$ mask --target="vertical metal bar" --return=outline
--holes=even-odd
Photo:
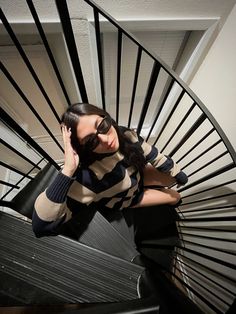
[[[104,110],[106,110],[105,97],[104,77],[103,72],[103,61],[102,57],[101,40],[100,27],[99,14],[95,7],[94,6],[94,11],[95,29],[96,39],[97,49],[98,61],[100,80],[100,85],[101,91],[102,105]]]
[[[16,186],[17,189],[19,187],[17,187],[19,183],[20,183],[27,177],[29,177],[29,173],[35,169],[37,167],[34,167],[29,170],[31,171],[28,171],[26,175],[23,175],[21,179],[17,181],[15,185],[4,194],[1,198],[2,201],[7,195],[11,193],[11,192],[15,187]],[[38,162],[37,162],[36,166],[37,166],[45,159],[43,158]],[[33,179],[32,177],[31,180]]]
[[[7,164],[2,161],[0,161],[0,166],[1,166],[10,170],[17,173],[22,176],[25,176],[27,178],[32,179],[34,178],[30,176],[15,168]]]
[[[151,99],[153,93],[157,80],[160,70],[161,66],[159,62],[157,61],[155,61],[153,66],[151,75],[147,91],[146,93],[144,102],[137,129],[137,133],[139,134],[142,128],[147,112]]]
[[[196,105],[196,103],[193,103],[183,118],[178,125],[175,130],[172,134],[169,139],[164,146],[161,151],[162,152],[163,152],[173,138],[183,124],[189,116],[191,112],[192,112]]]
[[[183,159],[198,146],[212,133],[213,133],[214,129],[213,128],[205,134],[201,139],[188,150],[189,151],[185,153],[177,162],[178,163]]]
[[[179,252],[177,254],[186,260],[187,260],[192,263],[193,263],[202,269],[202,268],[206,270],[207,273],[209,271],[224,279],[228,280],[233,283],[236,283],[236,281],[231,277],[233,276],[229,276],[225,274],[224,274],[216,269],[208,266],[190,258],[185,255],[184,255]],[[222,230],[217,230],[220,231]],[[212,228],[211,230],[213,230]]]
[[[49,129],[46,124],[34,108],[33,106],[22,91],[18,85],[14,80],[3,64],[4,63],[0,62],[0,68],[16,90],[27,105],[40,122],[44,127],[45,129],[50,135],[59,148],[64,152],[64,151],[60,144],[52,133]]]
[[[190,177],[200,171],[213,163],[219,159],[229,153],[226,151],[222,153],[216,157],[205,164],[201,167],[189,174],[188,173],[188,177]]]
[[[71,105],[71,103],[67,92],[61,76],[58,68],[51,50],[49,45],[44,31],[39,19],[38,15],[36,11],[32,0],[26,0],[29,8],[33,17],[39,33],[41,37],[48,55],[54,70],[60,85],[64,94],[66,100],[69,106]]]
[[[34,168],[35,170],[35,167],[34,167],[28,171],[26,175],[23,175],[21,179],[17,181],[16,186],[20,183],[27,177],[28,177],[29,173],[31,173]],[[1,197],[1,201],[2,200],[9,194],[10,194],[10,193],[14,188],[14,187],[10,189]],[[45,159],[43,158],[35,165],[37,166]]]
[[[162,134],[164,130],[171,118],[180,102],[183,97],[185,93],[185,92],[183,89],[182,91],[178,98],[169,115],[166,119],[166,120],[159,133],[154,143],[152,144],[155,145]]]
[[[216,294],[211,290],[207,288],[206,289],[206,285],[203,285],[203,284],[199,282],[200,281],[193,278],[193,277],[188,275],[187,273],[183,272],[182,271],[180,268],[176,267],[176,269],[181,273],[179,274],[184,274],[185,277],[188,278],[188,282],[190,284],[189,282],[193,282],[197,285],[199,286],[210,294],[218,300],[225,304],[225,305],[230,306],[230,303],[227,302],[222,298],[218,295]]]
[[[231,204],[233,205],[229,205],[214,207],[206,208],[202,209],[201,207],[201,209],[185,210],[182,211],[183,214],[192,212],[196,213],[197,212],[204,213],[204,211],[213,211],[221,209],[231,209],[236,207],[236,204]],[[229,194],[227,195],[222,195],[222,197],[225,196],[229,196],[235,194],[236,193],[230,193],[230,195]],[[210,199],[206,199],[200,200],[200,202],[206,200],[210,200],[215,198],[208,198]],[[187,203],[183,203],[185,204],[181,204],[181,206],[187,205]],[[219,197],[215,197],[216,199],[221,197],[220,195]]]
[[[203,273],[202,273],[193,267],[181,260],[176,257],[174,257],[179,263],[183,264],[195,272],[200,275],[204,278],[217,285],[229,293],[235,296],[236,296],[236,292],[235,294],[234,292],[230,290],[226,287],[222,285],[218,282],[214,280],[210,277],[206,275]],[[196,263],[198,264],[197,261]],[[200,265],[202,266],[201,263]]]
[[[188,197],[203,193],[204,192],[210,191],[216,189],[220,187],[229,185],[236,182],[236,179],[234,179],[223,183],[209,188],[199,191],[189,194],[188,194],[184,196],[182,196],[182,201],[184,198],[188,198]]]
[[[217,263],[233,269],[236,269],[236,265],[233,264],[233,263],[216,258],[210,255],[207,255],[203,253],[196,251],[193,250],[186,247],[181,246],[177,244],[176,247],[183,250],[193,254],[207,259]],[[220,218],[219,216],[218,218]],[[213,247],[212,249],[214,249]]]
[[[57,8],[60,18],[65,38],[70,56],[74,71],[74,72],[80,92],[82,100],[82,102],[87,103],[88,103],[88,99],[85,85],[81,67],[77,50],[74,36],[72,26],[70,21],[70,17],[68,9],[66,2],[66,0],[55,0]]]
[[[54,160],[33,140],[17,123],[1,108],[0,109],[0,119],[7,125],[11,128],[22,138],[32,147],[43,157],[47,160],[52,164],[54,165],[56,169],[60,169],[60,168]]]
[[[14,185],[8,182],[1,180],[0,179],[0,184],[5,185],[12,188],[13,190],[14,188],[18,189],[21,187],[17,186],[17,185],[18,184]]]
[[[40,168],[28,158],[22,154],[14,148],[9,144],[2,139],[0,139],[0,144],[2,144],[12,151],[26,161],[32,165],[38,168],[39,170]]]
[[[179,189],[178,192],[182,193],[181,192],[190,188],[197,185],[201,184],[201,183],[206,181],[212,178],[228,171],[234,168],[235,168],[235,164],[233,162],[229,164],[201,178]]]
[[[131,101],[130,110],[128,121],[128,126],[130,129],[131,122],[133,111],[134,103],[136,92],[137,85],[139,73],[140,66],[142,53],[142,49],[141,46],[138,46],[138,50],[137,54],[136,65],[134,77],[134,79],[132,93]]]
[[[157,108],[159,107],[157,114],[156,115],[149,132],[147,137],[146,140],[147,142],[149,138],[156,123],[158,119],[166,101],[169,95],[171,90],[174,83],[175,82],[173,78],[169,79],[172,81],[166,83],[168,84],[165,87],[161,96],[161,98],[157,106]],[[160,107],[159,104],[159,103],[161,103]]]
[[[221,143],[222,140],[220,138],[218,141],[213,144],[205,150],[200,154],[198,155],[193,159],[185,165],[180,168],[183,170],[194,162],[205,154],[216,146],[220,143]]]
[[[172,157],[179,149],[192,135],[201,125],[206,119],[206,118],[205,114],[202,114],[192,126],[188,131],[183,137],[182,139],[169,154],[170,157]]]
[[[121,63],[122,45],[122,32],[119,28],[118,31],[118,36],[117,53],[117,76],[116,93],[116,122],[119,123],[119,114],[120,96],[120,87],[121,69]]]
[[[3,12],[0,7],[0,17],[7,31],[15,45],[25,63],[27,67],[34,79],[38,86],[40,90],[47,102],[55,117],[60,124],[60,118],[57,113],[42,84],[32,66],[22,47],[14,33]]]

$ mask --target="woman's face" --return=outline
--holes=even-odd
[[[104,118],[100,116],[96,115],[83,115],[85,116],[80,116],[78,125],[77,126],[77,137],[81,145],[84,145],[87,141],[89,139],[97,132],[97,128]],[[98,143],[97,147],[93,150],[92,149],[93,152],[101,154],[106,153],[111,153],[117,151],[119,147],[119,141],[117,133],[114,127],[113,128],[112,124],[108,131],[104,134],[97,134]]]

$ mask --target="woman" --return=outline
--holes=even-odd
[[[60,226],[78,212],[82,208],[117,209],[121,210],[128,207],[136,207],[165,204],[176,205],[180,200],[180,194],[176,191],[166,187],[174,183],[181,185],[187,183],[187,177],[174,162],[171,158],[158,152],[157,148],[150,145],[133,131],[127,128],[118,126],[107,112],[93,105],[81,103],[69,107],[62,117],[62,132],[65,151],[65,157],[64,166],[50,186],[42,193],[38,197],[35,203],[35,209],[32,222],[34,233],[38,236],[57,234]],[[160,186],[157,190],[152,187]]]

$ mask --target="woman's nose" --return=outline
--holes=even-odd
[[[104,143],[104,144],[108,143],[109,137],[108,139],[108,134],[99,134],[97,135],[100,143]]]

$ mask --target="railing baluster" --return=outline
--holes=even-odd
[[[196,251],[193,250],[186,247],[183,247],[179,245],[176,245],[178,248],[182,250],[207,259],[208,260],[212,261],[224,266],[234,269],[236,269],[236,267],[233,263],[223,260],[214,257],[210,255],[207,255],[203,253]]]
[[[191,236],[204,239],[215,240],[213,241],[217,240],[215,241],[229,242],[236,243],[236,238],[235,240],[233,239],[228,239],[213,237],[194,234],[183,232],[178,232],[183,235]]]
[[[180,263],[184,265],[192,270],[203,277],[204,278],[208,280],[208,281],[213,283],[217,285],[217,286],[221,288],[225,291],[229,293],[234,296],[236,296],[236,292],[235,294],[234,292],[230,290],[226,287],[222,285],[218,282],[209,277],[210,276],[205,275],[199,271],[192,267],[190,265],[175,257],[175,261],[176,260]],[[201,266],[203,266],[202,263]]]
[[[73,66],[74,72],[77,82],[82,100],[82,102],[87,103],[88,103],[88,99],[85,85],[81,67],[78,54],[72,27],[70,20],[69,12],[67,7],[66,0],[55,0],[60,18],[65,38],[70,56],[71,62]]]
[[[53,134],[47,126],[46,124],[34,108],[33,106],[17,84],[8,71],[5,67],[1,61],[0,63],[0,68],[3,72],[4,74],[13,86],[24,101],[43,126],[48,133],[57,145],[61,150],[62,151],[64,151],[62,147]]]
[[[8,143],[6,142],[2,139],[0,139],[0,143],[2,144],[12,151],[26,161],[37,168],[40,169],[34,162],[18,151]]]
[[[2,180],[0,180],[0,184],[5,185],[9,187],[19,189],[20,187],[16,185],[10,183]]]
[[[222,278],[223,278],[233,283],[236,283],[236,281],[231,277],[233,276],[229,276],[226,274],[222,274],[224,273],[220,272],[215,268],[211,268],[208,266],[207,265],[209,264],[203,264],[198,261],[194,260],[187,256],[182,254],[178,251],[178,255],[194,264],[199,266],[201,268],[207,269],[206,270],[211,272]]]
[[[225,217],[214,217],[198,218],[187,218],[181,219],[183,218],[178,219],[178,221],[193,222],[219,222],[217,221],[226,222],[235,222],[236,220],[236,216],[227,216]],[[235,268],[236,270],[236,266],[235,264]]]
[[[214,129],[213,128],[205,134],[202,138],[187,151],[182,157],[178,159],[177,163],[178,163],[186,157],[191,152],[198,146],[208,137],[214,132]]]
[[[1,8],[0,9],[0,17],[8,33],[15,45],[25,63],[25,64],[33,77],[50,108],[58,122],[60,123],[60,118],[53,105],[44,88],[29,60],[22,47],[20,43],[14,33],[3,12]]]
[[[10,194],[10,193],[15,187],[16,186],[24,180],[26,177],[27,179],[28,174],[32,172],[36,167],[37,166],[45,159],[43,157],[36,165],[36,166],[32,168],[28,171],[26,175],[23,175],[21,179],[17,181],[16,185],[15,183],[15,186],[14,186],[1,197],[1,201],[2,200],[9,194]]]
[[[191,213],[208,211],[212,211],[222,209],[230,209],[235,207],[236,205],[236,204],[232,205],[227,205],[215,207],[208,208],[194,209],[190,210],[186,210],[182,209],[182,214],[188,213],[192,212]],[[183,206],[186,204],[181,204],[181,206]]]
[[[98,62],[99,69],[100,83],[101,92],[102,104],[104,110],[106,110],[105,95],[104,79],[103,70],[103,60],[102,55],[101,40],[99,15],[98,11],[94,8],[93,7],[94,11],[95,29],[96,39],[97,48]]]
[[[191,276],[185,273],[184,274],[185,278],[189,279],[188,280],[189,285],[190,285],[189,280],[193,282],[199,286],[204,290],[209,293],[219,301],[220,301],[225,304],[225,305],[230,306],[230,303],[226,302],[223,298],[218,295],[211,290],[205,287],[207,286],[202,284]],[[181,273],[182,273],[181,269],[177,267],[175,268]]]
[[[141,113],[137,129],[137,133],[140,134],[144,121],[146,116],[147,110],[148,110],[152,95],[157,81],[160,70],[161,67],[159,62],[155,61],[153,66],[152,71],[149,82],[147,91],[146,93],[144,102]]]
[[[192,112],[196,105],[196,103],[193,103],[190,107],[189,109],[180,122],[177,126],[175,130],[172,134],[169,139],[161,150],[162,153],[171,141],[180,128],[184,123],[191,113]]]
[[[159,139],[168,123],[173,115],[184,95],[185,93],[185,92],[183,89],[179,96],[172,109],[170,113],[166,119],[165,122],[162,127],[156,138],[156,140],[155,140],[153,145],[155,145]]]
[[[24,176],[29,179],[33,179],[34,178],[30,176],[17,169],[12,166],[7,164],[2,161],[0,161],[0,166],[1,166],[10,170],[19,174],[20,175]]]
[[[180,204],[183,206],[184,205],[188,205],[197,203],[211,200],[220,198],[228,196],[231,196],[236,194],[236,192],[231,192],[233,193],[229,193],[215,196],[208,198],[203,199],[199,199],[195,201],[184,203]],[[185,214],[188,211],[184,211]]]
[[[172,157],[179,149],[194,133],[202,124],[206,119],[206,117],[203,113],[192,126],[186,133],[183,137],[182,139],[169,154],[170,157]]]
[[[32,147],[42,156],[52,164],[58,169],[60,169],[60,168],[57,164],[41,147],[24,131],[2,108],[0,108],[0,119],[9,126],[22,138]]]
[[[217,176],[230,170],[236,167],[234,163],[231,163],[227,165],[203,177],[202,177],[199,179],[179,189],[178,192],[182,193],[181,192],[193,187],[194,186],[201,184],[201,183],[206,181]]]
[[[120,97],[120,88],[121,70],[121,64],[122,46],[122,32],[119,28],[118,31],[118,35],[117,52],[117,71],[116,88],[116,122],[119,123],[119,115]]]
[[[139,45],[138,49],[136,63],[134,78],[132,93],[131,100],[130,111],[128,121],[128,127],[130,128],[132,116],[133,112],[134,102],[136,94],[136,91],[138,79],[140,66],[142,54],[142,49]]]
[[[39,19],[38,15],[36,11],[32,0],[26,0],[27,3],[33,17],[39,33],[41,37],[48,55],[60,85],[63,92],[68,105],[70,106],[71,104],[69,97],[64,84],[58,68],[51,50],[49,45],[44,31]]]
[[[161,106],[157,105],[158,110],[151,127],[147,137],[146,140],[147,142],[149,138],[156,123],[159,117],[161,112],[164,107],[166,101],[169,95],[175,81],[174,80],[174,79],[169,77],[167,82],[165,88],[162,94],[160,101],[159,100],[160,105]],[[169,81],[170,79],[170,82],[168,82]]]
[[[228,185],[232,183],[235,183],[236,181],[236,179],[232,180],[231,180],[215,186],[199,191],[183,196],[182,195],[182,199],[186,198],[199,194],[207,192],[218,188],[224,186]]]
[[[188,173],[188,177],[190,177],[198,172],[212,164],[212,163],[216,161],[227,154],[227,151],[226,151],[222,153],[216,157],[205,164],[201,167],[200,167],[196,170],[189,174]]]
[[[180,168],[183,170],[193,163],[208,152],[215,147],[220,143],[221,143],[221,139],[218,140],[218,141],[213,144],[205,150],[198,155],[193,159],[185,165]]]

